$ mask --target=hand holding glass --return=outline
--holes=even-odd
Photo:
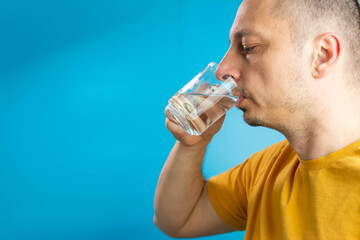
[[[237,86],[233,78],[229,75],[224,75],[217,63],[211,62],[204,70],[197,75],[168,101],[168,109],[170,114],[180,127],[189,135],[200,135],[227,112],[231,108],[236,104],[238,98],[232,95],[232,90],[236,88]]]

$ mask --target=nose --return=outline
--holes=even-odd
[[[237,82],[239,82],[241,76],[240,71],[241,64],[239,60],[240,59],[237,59],[235,54],[229,49],[219,64],[217,69],[215,73],[216,77],[220,80],[224,80],[228,78],[230,76]]]
[[[219,64],[215,72],[215,75],[218,80],[223,81],[227,79],[227,78],[231,76],[232,75],[228,74],[226,70]]]

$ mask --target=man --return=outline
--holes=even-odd
[[[237,107],[243,111],[245,121],[252,126],[262,126],[272,128],[282,133],[287,139],[251,156],[243,163],[217,176],[205,180],[201,172],[201,167],[206,147],[221,127],[224,117],[218,121],[201,136],[189,136],[178,127],[166,110],[166,125],[177,141],[168,158],[161,173],[155,195],[155,211],[154,222],[164,233],[177,238],[199,237],[246,229],[245,239],[360,239],[360,66],[360,23],[359,4],[354,0],[244,0],[239,9],[230,32],[230,47],[220,64],[227,72],[217,74],[230,74],[239,86]]]

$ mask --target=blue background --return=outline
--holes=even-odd
[[[92,239],[170,239],[153,225],[153,197],[160,171],[175,141],[165,127],[164,109],[169,98],[211,61],[220,62],[228,47],[229,32],[238,7],[241,1],[225,0],[180,0],[174,1],[156,0],[122,1],[108,0],[37,1],[1,0],[0,6],[0,239]],[[248,127],[243,121],[241,111],[233,108],[228,114],[223,128],[210,144],[204,163],[204,175],[208,178],[242,162],[253,153],[283,138],[279,133],[269,129]],[[237,232],[203,239],[243,239],[243,233]]]

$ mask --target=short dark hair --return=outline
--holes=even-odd
[[[333,32],[339,35],[343,44],[344,51],[348,52],[348,57],[345,61],[349,71],[351,71],[356,75],[354,76],[360,83],[360,8],[357,0],[278,0],[272,9],[271,14],[276,17],[280,17],[289,23],[293,41],[301,50],[306,41],[322,33],[329,32]]]

